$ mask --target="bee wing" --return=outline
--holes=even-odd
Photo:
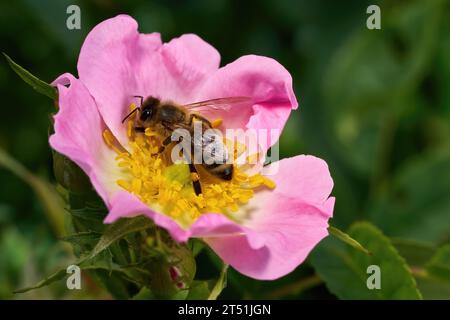
[[[244,103],[248,103],[252,100],[250,97],[240,96],[230,97],[212,99],[198,102],[189,104],[183,105],[184,108],[194,111],[200,111],[198,112],[205,111],[214,110],[227,111],[236,105]]]

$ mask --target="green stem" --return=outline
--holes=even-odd
[[[208,296],[208,300],[216,300],[217,298],[225,287],[226,285],[226,277],[228,268],[228,264],[224,264],[221,271],[219,278],[214,287],[211,291],[210,295]]]
[[[32,188],[39,199],[44,209],[44,211],[57,237],[61,238],[65,235],[64,220],[64,205],[61,198],[52,185],[51,185],[46,181],[34,175],[30,172],[20,163],[10,156],[7,152],[0,148],[0,167],[3,167],[11,172],[21,179]]]

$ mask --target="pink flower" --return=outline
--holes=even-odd
[[[62,75],[53,82],[59,92],[59,111],[55,118],[55,133],[49,138],[52,148],[72,159],[83,169],[109,210],[105,223],[111,223],[120,218],[143,214],[168,231],[175,240],[182,242],[192,237],[201,238],[226,262],[245,275],[259,279],[274,279],[287,274],[301,264],[315,245],[327,235],[328,220],[332,215],[335,200],[330,195],[333,185],[326,162],[315,157],[302,155],[282,160],[270,166],[278,165],[278,173],[267,178],[261,175],[250,177],[243,174],[241,178],[256,184],[256,188],[244,189],[238,183],[222,182],[215,188],[206,183],[204,199],[198,200],[194,193],[179,186],[174,199],[163,167],[159,167],[154,159],[146,166],[145,154],[137,153],[136,144],[126,125],[120,122],[129,111],[133,95],[154,96],[184,104],[220,97],[241,96],[251,97],[253,102],[231,113],[218,113],[223,119],[223,128],[282,129],[292,109],[298,106],[292,87],[292,79],[287,70],[273,59],[252,55],[245,56],[219,69],[220,57],[216,49],[195,35],[187,34],[163,44],[158,33],[139,34],[135,20],[128,16],[121,15],[98,24],[88,35],[82,47],[78,62],[79,79],[68,73]],[[157,187],[155,204],[147,190]],[[276,142],[271,140],[266,148]],[[186,205],[186,211],[181,210],[182,205]]]

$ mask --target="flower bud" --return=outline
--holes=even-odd
[[[150,267],[151,275],[150,287],[152,291],[157,298],[165,299],[174,298],[177,294],[188,289],[194,278],[196,270],[196,264],[191,250],[184,245],[180,245],[173,242],[164,249],[164,254],[159,257],[151,263]]]

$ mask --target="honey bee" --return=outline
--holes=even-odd
[[[233,164],[228,163],[229,157],[227,150],[222,140],[218,139],[216,135],[211,134],[213,126],[209,120],[198,113],[198,111],[212,109],[226,109],[233,105],[250,101],[249,97],[233,97],[213,99],[184,105],[180,105],[169,101],[163,101],[153,96],[149,96],[145,99],[141,96],[133,96],[140,99],[140,107],[136,108],[127,115],[122,121],[122,123],[137,111],[134,126],[134,130],[138,132],[145,132],[146,128],[150,128],[158,134],[162,139],[161,146],[159,152],[163,152],[166,147],[172,143],[172,133],[177,129],[186,129],[190,134],[191,155],[188,162],[194,189],[196,195],[200,195],[202,191],[196,166],[193,162],[195,152],[201,152],[203,159],[200,165],[210,174],[222,180],[228,181],[232,179],[234,169]],[[202,133],[198,139],[194,132],[194,126],[197,121],[200,122]],[[222,160],[220,161],[209,161],[204,156],[208,154]],[[212,154],[207,152],[202,152],[205,150],[212,150]]]

